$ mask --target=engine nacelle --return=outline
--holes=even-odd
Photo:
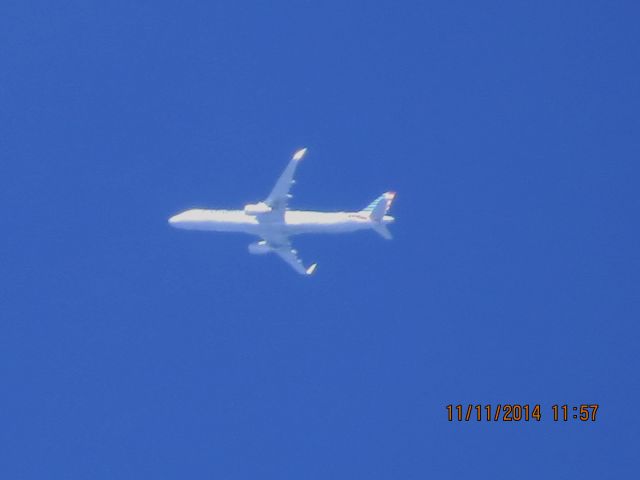
[[[254,216],[269,213],[273,210],[264,202],[260,202],[256,204],[247,204],[244,208],[244,213],[248,215]]]
[[[272,252],[273,249],[268,245],[266,241],[261,241],[250,244],[248,247],[249,253],[256,255],[261,254],[266,254]]]

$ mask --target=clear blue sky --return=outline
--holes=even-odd
[[[269,478],[339,479],[513,478],[631,478],[638,472],[640,287],[639,216],[640,7],[633,1],[150,2],[5,1],[0,8],[0,188],[2,220],[0,286],[0,477],[8,479]],[[315,278],[301,278],[276,258],[248,255],[249,237],[171,230],[166,218],[188,207],[238,207],[265,197],[293,150],[309,146],[309,155],[299,170],[292,207],[359,210],[384,190],[398,190],[392,243],[368,231],[349,236],[297,238],[296,245],[306,262],[320,262]],[[468,403],[542,403],[545,416],[540,423],[447,423],[445,404]],[[552,403],[601,403],[596,423],[554,423],[549,416]]]

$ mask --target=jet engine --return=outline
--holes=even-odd
[[[269,253],[273,250],[271,246],[270,247],[266,241],[260,241],[250,244],[248,247],[249,253],[256,255],[261,254],[265,254]]]
[[[271,212],[272,210],[265,202],[260,202],[256,204],[248,204],[244,207],[244,211],[246,215],[254,216]]]

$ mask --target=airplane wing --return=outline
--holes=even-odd
[[[273,253],[275,253],[298,273],[304,275],[312,275],[315,271],[317,267],[316,262],[307,268],[306,268],[301,260],[297,256],[298,251],[293,248],[287,236],[281,235],[268,235],[262,237],[267,243]]]
[[[298,164],[308,149],[304,148],[294,153],[294,155],[276,183],[268,197],[263,201],[275,212],[285,212],[288,202],[291,197],[289,193],[291,186],[295,183],[294,178],[295,171]]]
[[[317,267],[316,263],[312,264],[309,268],[305,268],[301,260],[297,256],[297,251],[291,248],[291,246],[284,247],[279,247],[273,251],[288,264],[297,272],[303,275],[312,275],[315,271]]]

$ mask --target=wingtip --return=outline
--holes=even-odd
[[[304,156],[307,150],[307,148],[305,147],[295,152],[293,156],[293,160],[300,161]]]
[[[317,267],[317,263],[314,263],[306,270],[306,274],[309,276],[313,275],[315,272]]]

